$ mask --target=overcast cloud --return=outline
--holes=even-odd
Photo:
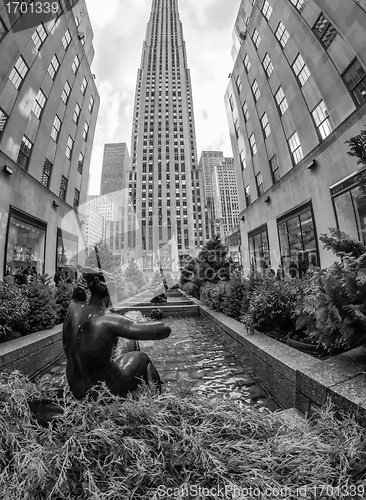
[[[94,34],[95,57],[91,71],[96,75],[96,82],[101,101],[94,143],[90,173],[89,194],[99,194],[101,171],[104,143],[126,142],[130,152],[132,117],[137,71],[140,66],[142,48],[151,9],[151,0],[86,0]],[[232,33],[236,16],[240,5],[240,0],[178,0],[180,16],[183,26],[183,33],[186,44],[188,65],[191,75],[198,158],[203,150],[222,150],[226,156],[232,156],[232,153],[224,104],[224,96],[233,64],[231,59]]]

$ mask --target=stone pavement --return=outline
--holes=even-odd
[[[237,358],[233,349],[227,345],[224,337],[214,324],[202,316],[194,316],[185,318],[166,318],[162,320],[172,328],[172,332],[169,338],[159,341],[148,341],[140,342],[141,350],[148,354],[157,368],[164,383],[163,388],[173,388],[177,384],[188,386],[199,393],[207,395],[212,398],[223,398],[237,401],[240,406],[266,408],[272,411],[282,409],[277,403],[255,379],[252,374],[252,368],[249,359]],[[41,375],[51,379],[59,384],[65,371],[65,359],[63,357]]]

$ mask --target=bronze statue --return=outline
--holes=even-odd
[[[63,326],[63,347],[67,359],[66,374],[69,386],[74,396],[79,400],[88,394],[93,395],[92,388],[100,382],[105,382],[111,393],[124,397],[130,392],[134,392],[142,382],[153,383],[160,389],[161,380],[157,371],[147,354],[140,351],[127,352],[119,360],[113,361],[113,353],[120,336],[130,340],[128,349],[138,348],[137,340],[159,340],[168,337],[172,331],[168,326],[160,322],[136,322],[121,315],[109,311],[106,306],[109,301],[109,287],[113,286],[113,280],[105,281],[111,276],[99,270],[88,268],[82,270],[84,278],[91,293],[90,299],[85,302],[86,296],[85,291],[80,286],[76,286]]]

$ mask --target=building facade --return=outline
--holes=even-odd
[[[177,0],[153,0],[142,53],[141,66],[138,72],[134,108],[131,153],[131,169],[125,186],[130,194],[130,202],[126,207],[127,215],[131,221],[125,243],[125,248],[145,272],[152,272],[161,266],[173,271],[179,271],[179,260],[176,256],[175,244],[180,255],[190,254],[195,255],[205,240],[204,218],[201,203],[202,172],[198,169],[191,83],[182,28],[179,16]]]
[[[103,195],[115,192],[123,189],[123,177],[130,168],[130,159],[126,143],[109,143],[104,146],[103,162],[102,164],[101,185],[100,194]]]
[[[215,208],[215,199],[217,195],[217,190],[214,183],[215,173],[215,167],[221,164],[223,157],[223,151],[202,151],[199,163],[199,166],[203,173],[204,184],[203,188],[204,194],[205,208],[206,236],[207,240],[212,239],[216,234],[220,234],[220,221],[216,218],[217,207]]]
[[[0,218],[1,225],[0,242],[0,272],[9,275],[21,274],[27,267],[34,267],[38,273],[54,274],[56,266],[71,267],[75,269],[76,264],[83,263],[85,244],[82,227],[85,222],[85,212],[78,210],[86,201],[91,151],[99,105],[99,97],[90,67],[94,54],[92,42],[93,34],[84,0],[80,1],[70,10],[63,0],[58,3],[59,8],[54,18],[29,29],[13,32],[6,10],[6,3],[2,0],[0,6]],[[18,14],[15,23],[19,23],[26,14]]]
[[[86,239],[86,244],[88,250],[97,243],[103,240],[103,236],[104,220],[103,215],[99,213],[91,203],[88,203],[86,211],[86,233],[85,231]]]
[[[337,227],[353,237],[363,241],[366,218],[366,202],[357,184],[357,159],[349,156],[346,141],[360,133],[366,127],[366,2],[353,0],[341,3],[322,0],[242,0],[235,25],[233,52],[234,64],[225,98],[236,169],[240,210],[240,226],[244,269],[276,267],[281,264],[287,273],[290,264],[300,276],[311,264],[326,267],[334,262],[334,254],[323,249],[318,237],[321,233],[329,233],[329,228]]]

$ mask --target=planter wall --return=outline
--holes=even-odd
[[[62,337],[62,323],[50,329],[41,331],[13,340],[0,344],[0,372],[9,372],[18,370],[30,378],[34,377],[41,371],[63,354]]]

